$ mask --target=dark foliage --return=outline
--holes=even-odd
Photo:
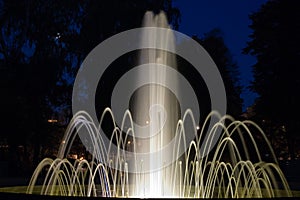
[[[289,153],[292,158],[295,156],[296,152],[295,148],[296,140],[299,140],[299,126],[300,122],[297,116],[300,110],[300,97],[299,93],[300,89],[300,75],[299,60],[300,52],[299,48],[300,42],[300,8],[295,0],[274,0],[268,2],[261,7],[259,11],[249,15],[252,22],[250,28],[254,31],[250,36],[251,39],[244,50],[245,53],[256,56],[258,62],[253,66],[254,78],[251,87],[253,91],[260,94],[255,106],[256,116],[269,131],[268,133],[271,138],[278,138],[272,143],[278,143],[284,139],[288,141]],[[282,154],[286,151],[282,149],[277,153]],[[277,132],[280,132],[279,137],[275,136]]]

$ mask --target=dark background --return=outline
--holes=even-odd
[[[143,0],[75,1],[0,0],[0,89],[1,93],[0,144],[0,177],[3,186],[9,184],[6,177],[29,177],[36,166],[45,157],[55,157],[65,129],[72,116],[71,109],[72,85],[81,63],[85,57],[94,47],[107,38],[122,31],[141,26],[143,15],[148,9],[156,13],[163,9],[172,27],[192,37],[207,50],[216,63],[223,78],[228,98],[228,113],[241,120],[250,119],[256,122],[266,133],[284,169],[292,166],[295,171],[300,155],[299,142],[300,80],[299,75],[300,9],[295,0],[271,0],[225,1]],[[78,139],[70,155],[84,156],[85,150]],[[198,92],[204,91],[203,87],[198,85],[193,73],[185,72],[188,79],[195,83]],[[296,172],[288,170],[290,179],[300,180]],[[122,60],[123,64],[130,65],[127,58]],[[121,75],[122,70],[116,70],[115,73]]]

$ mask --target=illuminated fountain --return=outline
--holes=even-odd
[[[273,151],[263,131],[254,123],[250,121],[237,121],[228,115],[222,116],[217,111],[212,111],[200,126],[194,116],[195,110],[187,108],[183,112],[174,90],[180,90],[177,81],[178,77],[169,72],[177,68],[174,57],[161,50],[141,52],[138,64],[149,63],[141,74],[136,77],[137,81],[146,79],[148,83],[137,89],[134,93],[119,125],[110,107],[106,108],[96,123],[87,111],[79,111],[73,117],[65,133],[57,158],[53,160],[49,158],[44,159],[37,167],[28,186],[27,193],[35,193],[45,195],[84,196],[124,197],[218,197],[265,197],[292,196],[287,182],[280,169]],[[73,164],[67,158],[75,137],[84,131],[86,141],[81,137],[83,144],[89,147],[91,158],[87,160],[77,160]],[[159,44],[163,43],[170,49],[174,48],[174,37],[171,30],[168,35],[155,34],[142,39]],[[145,27],[167,27],[167,22],[163,14],[154,17],[152,13],[147,11],[144,22]],[[271,156],[271,161],[265,163],[251,130],[261,137]],[[113,125],[109,141],[107,142],[101,126],[105,126],[104,119],[110,119]],[[163,87],[172,81],[172,90]],[[212,119],[217,119],[215,125],[209,126]],[[36,184],[43,175],[42,185]],[[173,66],[172,70],[163,66]],[[171,150],[167,147],[172,143]],[[215,137],[220,133],[217,141]],[[191,135],[193,140],[188,139]]]
[[[189,120],[193,120],[192,112],[188,109],[183,119],[179,120],[175,135],[177,146],[187,145],[188,149],[182,158],[174,162],[170,168],[170,176],[163,176],[159,180],[169,185],[160,184],[162,192],[166,187],[171,190],[167,197],[262,197],[291,196],[288,184],[276,162],[276,158],[264,133],[253,121],[237,121],[229,116],[219,116],[217,112],[212,112],[198,132],[197,125],[193,127],[195,131],[195,141],[185,145],[185,123]],[[131,134],[135,134],[131,126],[126,129],[115,127],[111,141],[115,138],[119,148],[117,152],[112,152],[111,149],[102,149],[103,145],[99,127],[96,127],[89,115],[85,112],[80,112],[75,115],[70,124],[63,139],[65,143],[61,146],[58,157],[54,160],[47,158],[40,163],[33,175],[26,193],[34,192],[46,195],[91,196],[122,197],[152,197],[150,193],[147,193],[146,188],[152,186],[145,183],[148,173],[143,173],[143,161],[135,160],[136,171],[140,170],[141,174],[136,172],[134,184],[130,184],[129,177],[128,161],[137,158],[128,158],[123,150],[130,140],[130,145],[137,146],[136,141],[126,139]],[[94,150],[98,155],[91,160],[78,160],[72,165],[65,157],[77,133],[74,128],[88,130],[95,146]],[[200,144],[205,134],[203,130],[207,122],[212,115],[219,117],[219,121],[207,134],[212,136],[218,129],[222,129],[222,134],[211,156],[201,157]],[[249,129],[256,131],[264,140],[264,144],[268,146],[274,162],[263,162],[257,145]],[[42,187],[35,184],[38,177],[46,168],[47,172]],[[131,119],[130,111],[124,114],[124,122]],[[102,116],[107,115],[111,116],[113,121],[112,112],[107,108]],[[251,153],[251,158],[258,160],[255,163],[251,162],[248,148],[254,149]],[[211,142],[204,143],[204,151],[209,149]],[[240,136],[238,141],[233,140],[233,136]],[[125,138],[121,136],[122,129],[126,133]],[[224,152],[230,151],[229,158]],[[176,158],[176,148],[172,156]],[[282,191],[279,187],[278,182],[283,186]],[[229,122],[227,126],[223,126],[225,121]],[[240,149],[238,143],[243,143]],[[245,137],[251,140],[245,141]]]

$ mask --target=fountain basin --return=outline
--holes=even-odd
[[[52,200],[61,199],[94,199],[105,198],[103,197],[84,197],[68,196],[48,195],[42,195],[38,194],[42,186],[37,186],[35,187],[35,191],[33,191],[33,194],[26,194],[27,186],[12,186],[8,187],[4,187],[0,188],[0,199],[16,199],[20,200],[20,199],[24,200],[28,199],[33,200],[38,200],[43,199],[48,200],[48,199]],[[294,197],[288,197],[294,199],[298,199],[300,196],[300,191],[292,190],[292,196]],[[277,189],[276,192],[278,192],[280,197],[286,197],[285,192],[284,190]],[[166,197],[158,198],[149,198],[145,197],[148,199],[174,199],[174,197],[170,198]],[[143,197],[136,197],[136,199],[140,199]],[[129,198],[134,198],[135,200],[135,197],[131,197]],[[194,198],[190,198],[188,199],[192,199]]]

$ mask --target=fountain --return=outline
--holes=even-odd
[[[135,88],[126,109],[122,114],[116,113],[110,108],[105,109],[98,120],[90,110],[83,111],[75,106],[74,115],[66,131],[56,159],[45,158],[37,167],[33,174],[27,189],[28,194],[54,195],[65,196],[84,196],[156,198],[170,197],[175,198],[194,198],[227,197],[240,198],[292,196],[288,183],[279,167],[273,151],[263,131],[253,121],[237,121],[230,116],[224,114],[221,106],[221,114],[213,110],[206,118],[203,123],[199,125],[198,110],[190,103],[191,108],[183,106],[177,96],[185,96],[184,92],[180,90],[182,77],[176,74],[176,62],[173,56],[166,53],[164,49],[174,52],[175,45],[173,31],[169,31],[165,16],[161,12],[157,17],[147,11],[144,22],[144,27],[159,27],[148,37],[142,36],[142,44],[146,39],[154,48],[162,44],[166,47],[141,52],[139,58],[139,67],[133,77],[139,87]],[[75,139],[78,135],[91,155],[90,159],[79,159],[72,163],[66,158]],[[271,156],[271,161],[265,163],[253,135],[252,130],[261,137]],[[107,119],[113,124],[108,141],[101,127],[106,125]],[[88,58],[82,65],[86,65],[93,59]],[[147,35],[149,29],[142,29]],[[166,34],[160,34],[160,30],[164,30]],[[122,89],[120,93],[132,89]],[[214,81],[218,84],[218,76]],[[148,84],[138,84],[144,81]],[[186,85],[187,91],[191,88]],[[221,90],[220,95],[225,96]],[[118,102],[113,105],[118,107]],[[212,99],[212,105],[216,104]],[[89,104],[95,100],[84,104]]]
[[[200,130],[194,125],[196,139],[189,144],[185,144],[185,123],[189,120],[194,120],[191,110],[186,110],[183,119],[178,121],[175,135],[176,145],[181,146],[188,146],[187,150],[182,157],[166,169],[170,171],[170,176],[166,176],[166,170],[158,171],[163,174],[159,179],[162,193],[161,197],[191,197],[196,198],[227,197],[240,198],[292,196],[288,183],[277,164],[274,153],[263,131],[253,121],[238,121],[227,115],[221,117],[216,111],[210,114]],[[37,193],[45,195],[88,196],[121,197],[158,197],[146,191],[148,187],[153,187],[148,179],[150,173],[143,171],[143,161],[136,158],[127,157],[123,150],[130,140],[130,145],[137,146],[137,141],[127,139],[130,134],[134,135],[134,127],[115,127],[109,147],[113,145],[112,140],[117,139],[118,151],[112,153],[111,148],[103,149],[103,140],[100,133],[101,129],[95,125],[88,113],[83,111],[76,114],[69,125],[64,138],[65,143],[61,147],[58,158],[54,160],[46,158],[37,167],[28,186],[27,193]],[[98,158],[94,157],[89,161],[85,160],[78,160],[73,164],[64,158],[77,133],[76,129],[87,129],[94,143]],[[207,133],[210,139],[218,129],[222,129],[222,134],[211,156],[201,157],[200,147],[206,125],[212,115],[218,117],[220,121]],[[258,146],[249,129],[257,131],[264,139],[264,143],[268,146],[274,162],[263,162]],[[47,171],[42,186],[36,186],[36,181],[46,167]],[[129,163],[133,159],[136,172],[134,176],[130,174]],[[107,108],[101,116],[108,115],[114,120],[111,109]],[[129,120],[133,124],[130,112],[126,111],[124,121]],[[234,136],[239,136],[242,150],[234,140]],[[211,144],[211,140],[204,144],[204,151],[208,150]],[[178,152],[175,148],[172,157],[176,158]],[[251,156],[248,151],[249,147],[254,149]],[[250,161],[250,156],[258,161],[254,163]],[[130,177],[135,180],[133,185],[130,181]],[[99,161],[106,159],[106,165]],[[167,196],[162,192],[168,191]],[[223,125],[226,120],[228,126]],[[228,150],[229,156],[224,153]],[[122,136],[122,131],[127,134]],[[279,188],[279,182],[283,188]],[[245,141],[246,137],[250,140]]]

